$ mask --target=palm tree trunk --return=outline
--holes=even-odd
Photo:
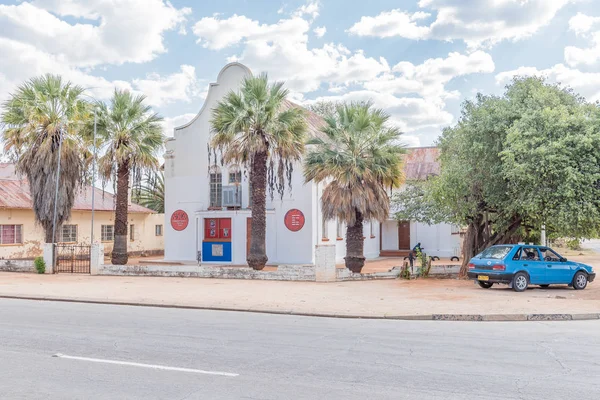
[[[252,205],[251,214],[252,220],[251,227],[250,250],[247,259],[248,265],[255,270],[262,270],[265,266],[268,260],[266,253],[266,197],[267,175],[267,163],[268,155],[266,151],[255,153],[252,163],[252,168],[250,176],[252,187]]]
[[[345,263],[347,268],[353,272],[360,273],[365,263],[364,250],[363,221],[364,219],[363,214],[356,210],[356,222],[351,226],[347,226],[346,239],[346,252]]]
[[[117,265],[125,265],[128,260],[127,246],[128,232],[128,205],[129,183],[129,162],[127,160],[118,166],[117,175],[117,183],[116,204],[114,230],[114,244],[111,257],[112,264]]]

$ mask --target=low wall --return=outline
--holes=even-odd
[[[107,265],[99,265],[97,275],[130,276],[149,276],[172,277],[194,277],[203,278],[236,279],[272,280],[289,281],[316,281],[314,266],[308,265],[279,265],[276,271],[257,271],[247,267],[215,266],[173,265],[157,265],[135,266]]]
[[[364,280],[387,279],[395,279],[399,277],[401,270],[399,267],[394,267],[391,271],[385,272],[363,273],[354,273],[349,270],[345,268],[340,268],[336,270],[336,281],[360,281]]]
[[[33,260],[0,260],[0,271],[7,272],[24,272],[31,273],[36,272]]]

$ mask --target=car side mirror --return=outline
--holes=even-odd
[[[563,262],[567,262],[567,259],[565,257],[561,257],[560,261]]]

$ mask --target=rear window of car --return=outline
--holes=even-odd
[[[513,247],[514,246],[494,246],[485,250],[480,254],[480,258],[493,259],[503,259],[510,252]]]

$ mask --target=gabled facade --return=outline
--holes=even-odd
[[[233,63],[225,66],[218,75],[216,83],[211,84],[203,106],[197,116],[187,124],[175,129],[173,138],[167,142],[165,161],[166,216],[168,223],[165,230],[165,261],[191,261],[200,259],[204,263],[246,264],[251,220],[251,208],[248,170],[242,165],[225,165],[221,163],[220,154],[210,147],[211,129],[210,123],[211,111],[222,97],[230,91],[238,89],[244,77],[252,73],[243,64]],[[273,199],[267,198],[267,218],[266,247],[269,264],[314,264],[314,247],[321,242],[335,244],[337,262],[342,262],[345,255],[345,226],[334,221],[323,221],[320,204],[323,185],[304,183],[302,162],[294,163],[291,178],[291,190],[286,186],[282,199],[276,192]],[[366,221],[364,226],[365,246],[365,257],[370,258],[378,257],[380,248],[379,223]],[[307,111],[307,122],[309,126],[309,135],[318,135],[323,119]],[[300,107],[288,101],[287,107]]]

